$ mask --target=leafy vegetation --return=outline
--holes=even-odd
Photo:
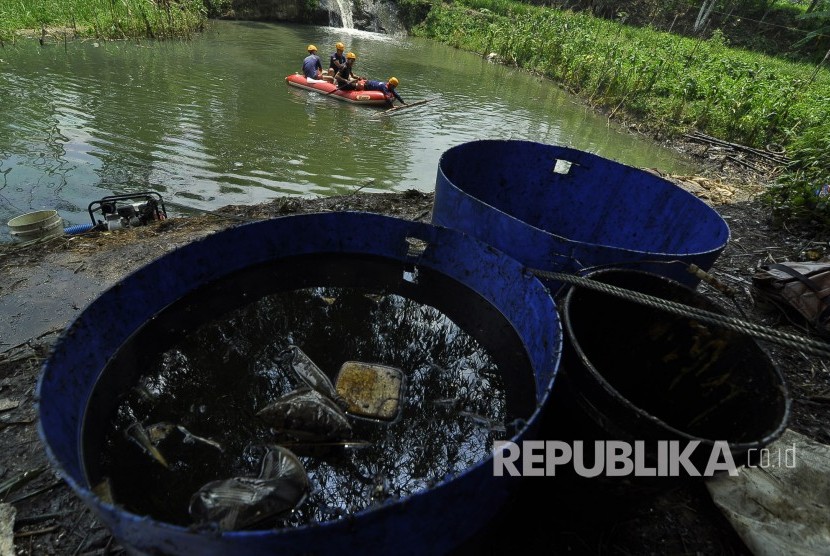
[[[495,53],[503,60],[555,80],[592,103],[605,108],[611,118],[626,114],[645,120],[650,126],[676,134],[694,128],[719,138],[759,148],[772,144],[784,147],[792,162],[784,171],[778,185],[770,189],[767,198],[775,212],[788,217],[803,216],[830,224],[830,201],[816,194],[830,179],[830,61],[824,53],[830,46],[830,0],[490,0],[460,0],[446,4],[436,0],[397,0],[403,20],[417,34],[484,55]],[[15,40],[20,29],[32,30],[42,37],[159,38],[182,37],[202,28],[206,19],[231,11],[233,0],[0,0],[0,44]],[[765,20],[777,30],[773,33],[758,32]],[[319,4],[319,0],[305,0],[309,11]],[[761,52],[780,54],[776,58]]]
[[[730,47],[723,34],[716,30],[709,39],[685,37],[641,27],[633,27],[582,13],[545,8],[504,0],[466,0],[452,4],[434,5],[426,19],[413,31],[462,49],[496,55],[504,61],[554,79],[592,103],[606,108],[611,118],[626,113],[645,120],[654,127],[674,133],[695,129],[720,138],[758,148],[773,144],[785,147],[792,163],[784,172],[781,185],[771,190],[768,199],[780,215],[808,215],[830,224],[830,202],[823,206],[815,192],[830,179],[830,78],[827,67],[793,62]]]
[[[794,59],[819,61],[830,46],[830,0],[545,0],[543,4],[553,8],[580,11],[599,17],[638,26],[648,27],[688,36],[707,36],[714,30],[719,30],[732,46]],[[521,0],[533,4],[540,4],[540,0]]]
[[[19,30],[35,31],[43,38],[52,35],[117,39],[145,37],[159,39],[186,36],[201,29],[206,21],[208,9],[203,0],[40,0],[29,2],[18,0],[0,0],[0,41],[9,42],[16,40]]]

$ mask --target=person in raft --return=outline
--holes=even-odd
[[[336,50],[330,57],[330,64],[328,70],[328,74],[333,77],[341,67],[346,64],[346,59],[344,52],[345,46],[341,41],[335,44]]]
[[[396,89],[399,84],[399,80],[395,77],[390,77],[388,81],[384,83],[385,82],[374,80],[366,80],[363,84],[363,89],[371,91],[380,91],[384,93],[390,105],[393,104],[392,97],[396,99],[404,105],[407,104],[396,91]]]
[[[302,69],[304,76],[308,79],[320,79],[322,75],[322,64],[320,59],[317,55],[317,49],[315,45],[311,44],[307,48],[309,55],[303,60]]]
[[[353,73],[353,66],[356,60],[356,56],[353,52],[349,52],[346,56],[346,62],[335,74],[336,85],[339,90],[357,90],[358,88],[357,81],[361,79],[361,78]]]

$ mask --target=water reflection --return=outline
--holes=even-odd
[[[187,510],[191,495],[208,482],[236,477],[257,477],[265,454],[276,444],[299,454],[312,486],[307,500],[295,511],[277,520],[276,526],[290,526],[336,518],[376,505],[387,499],[405,497],[462,471],[487,456],[493,440],[512,433],[515,419],[527,419],[533,409],[529,369],[526,360],[513,355],[522,351],[517,338],[501,337],[499,341],[509,347],[497,356],[435,307],[383,289],[371,288],[313,287],[268,295],[175,339],[170,347],[150,358],[139,381],[121,400],[102,453],[100,475],[110,479],[115,500],[133,512],[180,524],[191,523]],[[257,413],[277,399],[307,385],[294,371],[286,348],[297,345],[333,382],[343,362],[356,360],[383,364],[402,370],[405,376],[399,418],[390,423],[351,416],[349,434],[339,429],[338,437],[309,436],[270,427]],[[156,423],[175,423],[206,442],[182,442],[163,445],[166,466],[137,446],[132,436],[124,433],[139,422],[146,429]],[[504,376],[525,383],[524,393],[509,389]],[[467,311],[476,312],[475,299],[465,299]]]
[[[439,155],[452,146],[475,139],[516,138],[577,147],[638,167],[657,167],[665,171],[690,170],[692,165],[667,150],[618,130],[580,105],[552,83],[512,68],[488,63],[480,57],[427,41],[323,27],[217,21],[203,34],[188,42],[102,43],[75,41],[58,47],[22,41],[5,48],[0,101],[0,222],[31,210],[58,208],[68,224],[87,223],[87,204],[106,195],[154,190],[164,194],[165,200],[201,209],[265,201],[277,196],[348,193],[368,184],[362,191],[433,190]],[[401,81],[400,92],[407,101],[433,99],[430,103],[383,118],[372,117],[379,109],[357,106],[286,86],[283,77],[298,70],[306,45],[313,40],[324,52],[342,39],[358,56],[358,73],[381,80],[395,74]],[[0,226],[0,240],[9,239],[7,228]]]

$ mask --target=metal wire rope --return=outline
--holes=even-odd
[[[533,275],[595,290],[677,315],[694,318],[703,322],[720,326],[747,335],[823,357],[830,357],[830,343],[778,330],[745,320],[716,313],[658,297],[604,283],[582,276],[538,269],[528,269]]]

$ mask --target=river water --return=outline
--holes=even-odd
[[[673,152],[614,127],[551,82],[431,41],[335,28],[268,23],[214,21],[204,33],[189,41],[149,42],[56,41],[42,46],[36,41],[21,41],[0,50],[0,241],[9,241],[8,219],[35,210],[56,209],[68,225],[90,223],[88,205],[107,195],[159,191],[172,214],[266,201],[281,196],[323,196],[353,192],[433,190],[439,157],[450,147],[476,139],[524,139],[582,149],[635,167],[652,167],[671,172],[694,172],[694,163]],[[284,76],[299,70],[308,43],[316,44],[325,63],[337,40],[358,55],[355,73],[384,81],[393,74],[400,79],[399,93],[409,102],[430,99],[428,103],[381,117],[378,108],[353,105],[285,85]]]

